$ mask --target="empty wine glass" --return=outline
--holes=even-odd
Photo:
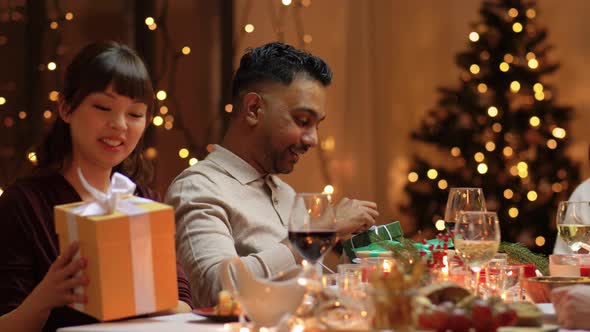
[[[474,188],[464,187],[462,188],[450,188],[449,194],[446,206],[444,220],[446,230],[453,239],[455,226],[460,211],[486,211],[486,206],[482,188]]]
[[[570,248],[573,252],[577,253],[582,247],[590,252],[590,202],[586,201],[563,201],[559,203],[557,212],[556,221],[559,235]]]
[[[498,218],[496,212],[474,211],[463,211],[459,213],[455,230],[455,237],[454,242],[456,251],[465,265],[467,265],[475,274],[475,295],[479,294],[480,271],[485,265],[493,259],[498,250],[500,241],[500,231]]]

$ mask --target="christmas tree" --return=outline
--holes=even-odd
[[[536,2],[523,0],[485,0],[480,10],[481,20],[474,24],[469,36],[468,50],[457,55],[456,62],[461,71],[460,82],[457,88],[440,88],[439,104],[427,113],[419,128],[412,133],[412,139],[435,147],[440,154],[431,154],[427,159],[415,155],[405,190],[411,200],[401,208],[415,219],[418,231],[444,231],[443,218],[449,187],[483,187],[488,210],[497,212],[500,220],[503,241],[520,242],[538,252],[551,252],[556,235],[554,220],[558,201],[565,200],[579,182],[578,167],[565,154],[568,143],[568,123],[572,115],[572,108],[555,105],[556,89],[544,81],[547,75],[555,71],[559,66],[550,56],[551,47],[546,43],[547,31],[537,24]]]

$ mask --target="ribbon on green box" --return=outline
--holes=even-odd
[[[386,256],[391,251],[387,248],[398,246],[402,246],[400,242],[403,237],[403,232],[399,220],[385,225],[378,226],[362,233],[358,234],[343,242],[343,247],[347,255],[351,260],[358,257],[356,253],[361,252],[365,253],[366,258],[368,251],[368,257],[375,257]],[[418,250],[425,253],[424,254],[428,260],[431,256],[431,249],[443,249],[446,243],[440,238],[435,238],[423,243],[414,243],[414,247]],[[449,249],[453,247],[452,239],[448,239],[446,244]]]
[[[389,241],[394,241],[399,242],[403,237],[403,232],[399,221],[395,221],[388,224],[378,226],[359,234],[354,235],[350,239],[346,240],[342,243],[344,250],[349,258],[353,259],[357,257],[355,251],[373,244],[375,244],[384,240]],[[378,246],[383,251],[388,251],[384,248]],[[372,248],[378,249],[374,245]]]

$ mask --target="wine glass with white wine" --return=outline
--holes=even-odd
[[[590,252],[590,201],[563,201],[559,203],[557,212],[556,221],[559,236],[560,236],[573,252],[577,253],[582,248]]]
[[[463,211],[486,211],[486,206],[482,188],[476,188],[465,187],[461,188],[450,188],[449,194],[446,206],[444,220],[446,229],[449,235],[453,238],[454,234],[455,225],[460,212]]]
[[[475,295],[479,294],[480,271],[485,265],[493,259],[499,248],[500,240],[500,230],[498,218],[496,212],[476,211],[463,211],[459,213],[455,230],[455,236],[454,240],[455,250],[465,265],[469,267],[475,274],[475,287],[474,291]]]

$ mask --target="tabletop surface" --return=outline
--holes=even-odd
[[[128,320],[109,323],[104,323],[70,327],[58,329],[57,332],[157,332],[188,332],[203,331],[208,332],[229,331],[238,330],[235,323],[226,324],[212,322],[206,318],[192,313],[185,313],[172,315]]]
[[[57,332],[187,332],[202,331],[209,332],[234,331],[239,332],[239,327],[238,323],[232,323],[226,324],[213,322],[202,316],[197,315],[193,313],[184,313],[174,315],[154,317],[121,321],[70,327],[58,329]],[[556,314],[551,303],[538,304],[539,308],[543,311],[548,318]]]

